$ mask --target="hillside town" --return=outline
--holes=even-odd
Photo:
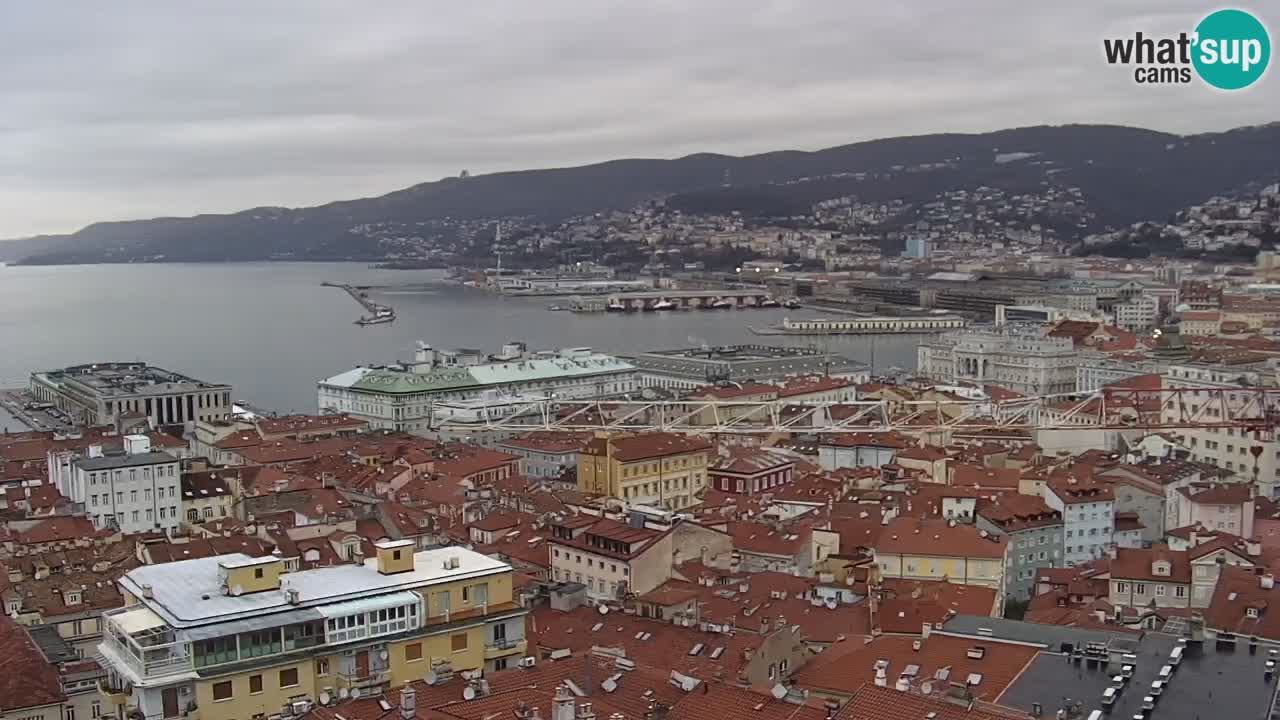
[[[48,720],[195,718],[202,720],[418,718],[676,719],[708,716],[861,720],[1131,717],[1263,717],[1275,704],[1280,562],[1279,303],[1270,291],[1278,265],[1268,252],[1243,273],[1181,264],[1075,258],[1060,277],[927,281],[910,292],[988,320],[921,339],[916,370],[891,377],[833,351],[762,344],[615,354],[587,348],[537,350],[515,341],[493,351],[419,346],[411,362],[353,368],[316,384],[318,413],[277,416],[238,405],[231,387],[142,363],[99,363],[35,371],[27,388],[4,393],[7,409],[34,429],[0,435],[5,617],[0,624],[6,654],[23,668],[0,687],[5,716]],[[818,301],[906,302],[884,286],[847,277],[768,271],[768,280]],[[1225,675],[1239,679],[1231,693],[1213,693]]]

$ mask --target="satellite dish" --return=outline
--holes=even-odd
[[[353,699],[359,699],[361,692],[359,688],[352,688],[350,691],[350,697]]]
[[[430,686],[434,686],[439,680],[436,671],[433,669],[426,675],[425,680],[426,684]]]
[[[467,701],[474,700],[477,694],[475,689],[470,686],[466,686],[463,691],[463,699]]]
[[[933,686],[932,681],[925,681],[921,683],[920,690],[923,695],[927,695],[931,694],[933,690]]]
[[[775,699],[782,700],[787,696],[788,692],[787,688],[780,683],[773,686],[771,693]]]
[[[380,650],[380,655],[381,659],[385,660],[388,659],[388,653],[385,649],[381,651]]]
[[[611,678],[608,678],[604,681],[603,681],[601,686],[604,691],[608,693],[612,693],[616,690],[618,686],[616,681]]]
[[[326,706],[331,702],[331,698],[328,692],[322,691],[319,696],[319,700],[321,704]]]
[[[601,615],[607,615],[609,611],[608,606],[602,604],[598,606],[598,610]]]
[[[244,593],[242,586],[238,585],[231,588],[231,594],[236,597],[240,596]]]
[[[339,688],[339,696],[344,699],[349,696],[349,690],[346,688]]]

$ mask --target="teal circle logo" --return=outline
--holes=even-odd
[[[1206,16],[1196,27],[1195,47],[1192,60],[1197,73],[1208,84],[1221,90],[1238,90],[1250,86],[1264,74],[1270,58],[1270,38],[1264,25],[1250,13],[1234,9],[1223,9]]]

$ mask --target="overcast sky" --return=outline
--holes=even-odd
[[[738,154],[786,148],[812,149],[885,136],[1075,122],[1116,123],[1194,133],[1280,120],[1280,79],[1274,66],[1259,85],[1243,93],[1221,94],[1200,86],[1138,87],[1128,70],[1104,65],[1102,37],[1187,30],[1217,4],[1184,0],[1055,3],[1000,0],[870,2],[866,0],[517,0],[457,0],[124,2],[105,3],[11,2],[0,11],[0,237],[71,231],[96,220],[232,211],[259,205],[301,205],[376,194],[447,175],[585,163],[627,156],[674,157],[703,150]],[[1245,3],[1269,24],[1275,41],[1280,12]]]

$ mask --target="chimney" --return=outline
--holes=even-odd
[[[154,598],[152,586],[148,584],[144,584],[142,587],[142,594],[143,598],[150,599]]]
[[[416,716],[416,692],[412,685],[407,685],[401,689],[400,702],[400,707],[399,711],[401,720],[414,720]]]
[[[575,706],[575,700],[573,695],[565,684],[560,684],[557,688],[553,699],[552,720],[575,720],[576,711]]]
[[[931,623],[925,621],[922,625],[922,632],[921,634],[923,639],[927,639],[930,637],[931,629]]]
[[[596,716],[592,708],[592,703],[583,703],[577,707],[577,720],[595,720]]]

